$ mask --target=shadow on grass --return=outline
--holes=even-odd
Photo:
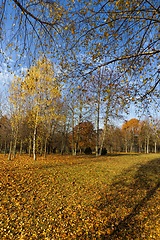
[[[127,156],[125,155],[130,156],[136,155],[134,156],[136,156],[144,154],[145,153],[107,153],[103,155],[103,154],[99,156],[95,156],[97,155],[94,153],[90,154],[79,154],[75,155],[78,157],[82,157],[86,156],[91,158],[95,158],[96,157],[97,158],[111,156],[125,156],[123,155]]]
[[[159,203],[158,190],[160,187],[160,159],[155,159],[143,165],[140,165],[136,172],[132,170],[134,169],[130,169],[122,175],[117,178],[121,180],[115,180],[111,186],[110,185],[110,190],[105,193],[102,193],[102,197],[97,203],[97,208],[101,213],[105,214],[108,221],[104,229],[105,233],[101,238],[110,240],[113,239],[150,239],[150,232],[151,228],[154,235],[154,239],[158,239],[158,230],[154,229],[154,224],[158,224],[158,209]]]

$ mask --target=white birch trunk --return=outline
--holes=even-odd
[[[47,150],[46,152],[47,148],[47,137],[45,140],[44,153],[44,158],[46,158],[46,154]]]
[[[10,146],[9,153],[8,160],[11,160],[11,156],[12,148],[12,139],[10,142]]]
[[[33,158],[35,162],[36,160],[36,137],[37,131],[38,117],[38,112],[37,110],[36,117],[35,125],[34,129],[33,142]]]
[[[157,153],[157,144],[155,140],[155,153]]]
[[[10,146],[9,153],[8,160],[11,160],[12,146],[13,132],[13,126],[12,128],[12,133],[11,137]]]
[[[99,156],[99,150],[98,152],[99,148],[99,118],[100,104],[100,88],[98,94],[98,98],[97,113],[97,125],[96,140],[96,156]]]
[[[18,131],[18,127],[17,125],[15,136],[15,141],[13,149],[13,158],[15,158],[16,152],[17,141]]]
[[[147,155],[149,152],[149,136],[147,136]]]
[[[36,160],[36,136],[37,128],[35,124],[33,139],[33,158],[35,162]]]
[[[107,106],[106,117],[104,129],[102,141],[100,148],[99,156],[100,155],[101,157],[102,151],[102,147],[103,149],[104,142],[106,135],[107,129],[108,119],[109,115],[110,103],[111,92],[109,92],[109,94]]]

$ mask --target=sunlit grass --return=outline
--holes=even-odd
[[[156,154],[140,155],[128,155],[122,154],[118,156],[105,156],[96,158],[95,156],[67,156],[53,155],[47,156],[47,160],[40,156],[35,162],[26,155],[19,157],[12,161],[8,161],[6,157],[0,156],[1,199],[0,234],[0,239],[87,239],[159,239],[160,235],[159,209],[160,195],[160,155]]]

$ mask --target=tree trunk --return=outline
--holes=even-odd
[[[99,154],[101,157],[102,151],[102,149],[104,144],[105,136],[106,138],[107,127],[109,114],[110,102],[111,92],[109,92],[108,100],[107,107],[106,116],[104,129],[102,141],[100,148]]]
[[[96,156],[99,156],[99,118],[100,104],[100,88],[98,94],[98,98],[97,113],[97,125],[96,140]]]
[[[120,153],[120,145],[119,147],[119,155]]]
[[[103,144],[104,146],[104,141],[106,136],[107,128],[107,120],[106,123],[104,127],[103,138],[102,137],[102,142],[100,147],[99,156],[101,156],[102,152]]]
[[[64,151],[64,133],[62,133],[62,137],[61,150],[61,155],[63,155]]]
[[[40,156],[42,156],[43,148],[43,138],[41,141],[41,145]]]
[[[16,152],[17,139],[17,136],[16,136],[14,145],[13,150],[13,158],[15,158]]]
[[[4,154],[4,158],[6,154],[6,139],[5,141],[5,145]]]
[[[31,157],[31,144],[32,140],[30,135],[29,144],[29,157]]]
[[[64,126],[62,134],[62,138],[61,151],[61,155],[63,155],[65,147],[65,141],[64,137],[65,139],[66,126],[64,122]]]
[[[149,152],[149,136],[147,136],[147,155]]]
[[[15,158],[16,152],[17,141],[18,131],[18,126],[16,127],[15,140],[13,150],[13,158]]]
[[[146,148],[147,150],[146,144],[147,140],[146,142],[146,136],[145,139],[145,143],[144,150],[146,154]]]
[[[9,153],[8,160],[11,160],[12,146],[13,133],[13,129],[12,127],[12,132],[11,137],[10,146]]]
[[[79,142],[79,138],[80,128],[81,119],[82,115],[81,117],[82,109],[82,105],[80,105],[80,111],[78,124],[77,135],[75,147],[75,155],[77,155],[77,151]],[[81,103],[80,102],[80,104],[81,104]]]
[[[47,144],[47,137],[45,140],[45,144],[44,149],[45,147],[44,152],[44,158],[46,158],[47,146],[46,148]]]
[[[23,141],[21,139],[20,150],[20,157],[22,153],[22,147]]]
[[[133,150],[133,143],[131,141],[131,146],[130,151],[132,154]]]
[[[126,154],[128,151],[127,142],[126,145],[126,149],[125,147]]]
[[[36,135],[37,129],[36,124],[34,130],[33,143],[33,156],[35,162],[36,160]]]
[[[77,136],[75,146],[75,155],[77,155],[77,151],[79,142],[79,138],[80,126],[80,120],[81,116],[79,119],[79,120],[77,132]]]
[[[72,109],[72,155],[75,155],[74,146],[74,109]]]
[[[139,142],[139,153],[141,153],[141,145],[140,138],[138,142]]]
[[[13,158],[15,158],[16,153],[16,149],[17,139],[15,139],[15,141],[13,149]]]
[[[10,146],[9,153],[8,160],[11,160],[11,156],[12,148],[12,139],[10,142]]]
[[[155,140],[155,151],[153,152],[157,153],[157,142]]]
[[[33,158],[35,162],[36,160],[36,138],[37,130],[38,116],[38,112],[37,110],[36,117],[34,130],[33,141]]]

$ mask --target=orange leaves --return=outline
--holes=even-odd
[[[130,129],[134,128],[135,130],[139,128],[140,127],[139,122],[139,120],[134,118],[130,120],[125,123],[124,123],[122,128],[125,129]]]
[[[106,162],[106,157],[99,157],[98,161],[95,161],[95,157],[73,156],[62,156],[56,155],[48,156],[46,161],[40,156],[35,163],[25,155],[9,162],[0,155],[1,202],[1,209],[0,222],[1,226],[0,237],[3,240],[8,239],[17,240],[22,238],[27,240],[34,239],[101,239],[139,239],[143,236],[151,236],[155,239],[158,239],[159,229],[159,218],[158,214],[159,200],[158,183],[157,174],[159,167],[159,160],[154,160],[157,155],[149,155],[147,159],[145,155],[133,156],[118,156],[108,157]]]
[[[109,36],[109,33],[108,32],[104,32],[104,37],[108,38],[107,37]]]

